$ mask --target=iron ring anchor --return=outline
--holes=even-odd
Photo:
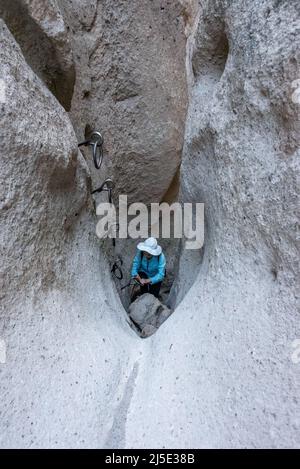
[[[93,147],[93,159],[96,169],[100,169],[102,163],[103,157],[103,146],[104,140],[101,133],[97,131],[95,131],[91,133],[90,138],[78,144],[78,147],[84,146],[88,146],[89,145]]]
[[[112,191],[115,185],[112,179],[111,178],[107,178],[101,185],[101,186],[91,192],[91,194],[98,193],[98,192],[107,191],[108,193],[109,204],[110,203],[112,203]]]

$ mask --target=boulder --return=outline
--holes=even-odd
[[[137,298],[129,307],[129,316],[136,326],[140,329],[142,337],[147,337],[153,334],[164,321],[169,317],[172,312],[169,308],[161,303],[158,298],[153,295],[149,293],[145,293]]]

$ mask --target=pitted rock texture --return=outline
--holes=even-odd
[[[1,148],[1,290],[0,335],[2,353],[0,367],[0,448],[94,447],[103,446],[112,425],[112,409],[116,406],[127,384],[127,372],[133,365],[131,347],[138,349],[137,337],[128,327],[118,296],[112,289],[109,269],[95,239],[95,222],[90,212],[88,168],[84,159],[78,151],[76,137],[67,114],[48,89],[27,64],[17,43],[1,19],[0,30],[1,45],[0,58],[1,114],[0,118]],[[2,363],[4,347],[6,352],[5,363]]]
[[[179,448],[300,447],[299,364],[292,360],[293,341],[300,338],[297,281],[299,274],[297,239],[299,101],[292,98],[299,75],[299,1],[267,0],[156,1],[21,1],[25,9],[11,17],[12,2],[0,2],[8,28],[1,22],[0,76],[1,136],[1,290],[0,341],[6,352],[6,363],[0,363],[0,447],[5,448]],[[128,320],[110,276],[110,270],[96,237],[92,211],[90,171],[76,144],[92,126],[104,131],[108,158],[100,175],[91,170],[94,185],[110,174],[118,181],[118,189],[141,201],[174,199],[179,188],[179,168],[185,123],[186,127],[180,175],[180,200],[205,203],[205,246],[197,254],[183,250],[177,254],[178,271],[171,298],[176,310],[154,335],[143,341],[128,327]],[[76,83],[72,94],[74,75],[73,60],[76,68]],[[60,83],[57,91],[49,83]]]
[[[70,110],[75,81],[75,67],[71,47],[69,33],[69,28],[65,23],[62,16],[60,8],[55,0],[44,1],[36,0],[0,0],[0,15],[4,20],[20,46],[25,57],[28,63],[59,101],[64,106],[66,110]]]
[[[67,116],[51,93],[43,84],[26,63],[19,47],[1,19],[1,82],[4,89],[4,97],[1,116],[1,143],[2,166],[1,178],[2,196],[1,205],[3,268],[4,274],[2,278],[3,283],[1,287],[2,294],[13,300],[13,291],[30,282],[35,289],[42,286],[49,287],[55,280],[57,270],[63,268],[62,246],[69,236],[68,230],[73,225],[81,211],[87,204],[88,189],[87,182],[88,169],[84,159],[78,151],[75,133]]]
[[[156,1],[138,0],[113,2],[109,0],[83,3],[73,0],[67,3],[61,2],[66,20],[70,25],[75,49],[77,80],[70,114],[78,136],[88,135],[92,128],[103,132],[105,143],[105,171],[100,174],[90,165],[94,184],[100,185],[106,175],[112,177],[116,183],[115,196],[119,194],[127,194],[130,202],[159,202],[167,193],[180,165],[187,105],[187,89],[185,67],[185,52],[186,44],[184,8],[178,0],[172,2],[165,0]],[[90,155],[86,152],[86,158],[90,161]]]
[[[166,447],[246,447],[300,447],[299,365],[292,361],[294,339],[300,338],[298,281],[299,277],[299,248],[297,244],[299,193],[299,105],[293,97],[295,81],[299,75],[299,1],[201,1],[195,34],[189,41],[190,64],[189,68],[190,100],[181,173],[181,200],[205,203],[206,229],[202,263],[195,270],[196,256],[186,250],[182,252],[176,284],[178,305],[174,313],[153,337],[154,352],[146,366],[148,378],[147,398],[156,404],[146,408],[141,418],[138,413],[139,403],[134,398],[128,418],[127,437],[132,446],[159,447],[162,439]],[[142,392],[144,375],[136,389],[136,397]],[[174,412],[170,418],[164,410],[165,402]],[[146,435],[142,442],[135,429]],[[196,281],[188,291],[191,277]]]
[[[72,0],[68,2],[59,2],[65,23],[70,26],[76,69],[76,82],[70,115],[79,141],[83,141],[93,129],[100,130],[104,137],[104,158],[101,172],[95,169],[92,161],[90,148],[82,150],[91,170],[93,188],[99,187],[107,176],[115,181],[113,200],[118,206],[118,194],[126,194],[129,202],[144,202],[175,201],[178,195],[181,158],[188,100],[185,64],[186,58],[186,33],[196,5],[178,1],[154,1],[142,0],[112,2],[107,0],[82,2]],[[102,245],[112,264],[117,256],[122,258],[124,274],[127,282],[137,240],[117,240],[115,249],[110,240]],[[171,284],[174,277],[176,247],[162,239],[162,244],[169,258],[166,284]],[[94,196],[95,204],[107,200],[107,193]],[[122,292],[121,297],[125,308],[128,303],[127,290]]]

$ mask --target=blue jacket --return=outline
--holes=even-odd
[[[149,260],[143,255],[141,251],[137,250],[137,252],[134,258],[131,272],[131,276],[134,277],[141,271],[145,273],[151,281],[151,285],[157,283],[163,280],[165,273],[166,260],[164,254],[162,253],[158,256],[154,256]]]

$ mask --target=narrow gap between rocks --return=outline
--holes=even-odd
[[[137,294],[139,287],[132,284],[131,275],[132,262],[136,252],[136,246],[142,239],[121,239],[117,237],[114,242],[109,238],[102,240],[102,248],[107,256],[108,262],[111,267],[111,275],[127,316],[127,321],[130,326],[141,338],[150,337],[165,322],[174,311],[178,304],[179,292],[181,301],[195,280],[195,275],[200,266],[203,255],[203,249],[188,251],[184,249],[184,239],[175,239],[172,235],[175,221],[171,215],[171,238],[157,238],[157,242],[161,247],[167,261],[166,274],[161,286],[159,297],[155,298],[152,294],[146,293],[138,297],[135,297],[136,301],[131,302],[131,298]],[[180,170],[179,167],[161,202],[172,203],[179,200],[178,196],[180,189]],[[189,266],[193,266],[193,276],[189,275]],[[99,199],[94,198],[97,204]],[[181,258],[183,261],[181,267]]]

